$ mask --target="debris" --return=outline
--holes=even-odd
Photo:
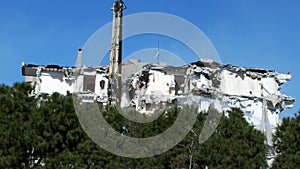
[[[122,94],[121,107],[133,107],[140,112],[148,114],[154,112],[154,110],[183,105],[186,97],[188,96],[192,98],[193,103],[198,106],[198,111],[204,111],[208,110],[210,106],[214,104],[216,99],[221,99],[221,111],[225,111],[235,107],[240,108],[244,113],[246,120],[256,128],[260,130],[266,134],[268,144],[272,145],[271,136],[279,122],[279,113],[287,108],[291,108],[295,100],[291,97],[281,94],[280,91],[282,85],[291,79],[291,74],[280,74],[275,71],[270,71],[262,69],[246,68],[230,65],[224,66],[214,62],[205,60],[178,67],[148,64],[131,60],[130,62],[122,64]],[[51,94],[56,91],[64,95],[68,91],[72,93],[77,93],[82,102],[96,102],[104,105],[108,102],[109,90],[108,67],[64,67],[55,65],[41,66],[26,64],[22,63],[22,74],[26,77],[25,81],[32,83],[34,90],[32,94],[37,95],[44,93]]]

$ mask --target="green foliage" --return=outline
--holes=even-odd
[[[267,168],[266,160],[266,156],[267,150],[264,142],[265,136],[259,131],[250,126],[243,117],[243,113],[238,109],[234,109],[228,112],[229,114],[229,118],[223,116],[217,129],[213,136],[203,145],[200,148],[201,154],[200,159],[210,168]]]
[[[36,107],[32,105],[36,105],[34,99],[27,96],[31,91],[30,85],[23,83],[16,83],[12,88],[2,85],[0,87],[0,150],[0,168],[18,168],[21,161],[26,161],[29,155],[28,151],[32,140],[32,131],[30,130],[29,119],[31,118],[30,114],[35,111]]]
[[[274,143],[274,147],[276,152],[278,155],[275,159],[274,163],[273,161],[272,169],[290,169],[299,168],[300,164],[300,112],[297,112],[299,113],[292,118],[291,117],[283,118],[282,123],[277,129],[273,139]]]
[[[183,147],[186,147],[190,152],[185,151],[185,155],[181,154],[177,155],[177,166],[180,166],[182,168],[188,168],[190,165],[193,168],[205,168],[206,166],[209,168],[232,169],[241,168],[267,168],[266,160],[266,156],[267,150],[264,144],[264,135],[260,132],[249,125],[243,117],[243,113],[238,109],[234,109],[228,112],[228,117],[223,115],[217,128],[213,135],[203,144],[199,144],[194,138],[199,136],[191,133],[179,145],[183,144]],[[200,114],[194,128],[199,130],[201,123],[205,119],[205,115]],[[195,133],[201,132],[196,130]]]
[[[203,112],[198,115],[192,131],[174,148],[158,156],[140,159],[134,159],[116,156],[98,147],[86,134],[78,121],[74,108],[71,94],[65,96],[55,93],[50,96],[46,95],[42,95],[37,98],[28,96],[32,90],[29,84],[22,83],[17,83],[12,87],[1,85],[0,88],[0,168],[19,168],[21,163],[24,163],[26,167],[35,168],[134,168],[204,168],[207,166],[210,168],[266,168],[264,137],[261,133],[250,126],[245,120],[241,111],[236,109],[228,112],[228,117],[222,116],[220,123],[215,133],[203,144],[199,144],[198,139],[202,128],[207,117],[207,113]],[[126,135],[139,138],[154,136],[168,129],[174,122],[180,110],[175,108],[170,110],[164,111],[157,119],[152,122],[143,124],[132,122],[120,115],[114,107],[105,107],[101,112],[109,124],[117,131]]]
[[[169,128],[173,123],[176,119],[177,116],[180,111],[180,109],[179,108],[175,108],[161,112],[156,112],[151,116],[157,117],[153,122],[147,123],[140,123],[132,121],[126,118],[120,114],[116,108],[112,107],[108,107],[100,113],[104,114],[103,115],[106,121],[117,131],[125,135],[138,138],[142,138],[154,136],[159,134],[163,132]],[[144,115],[145,116],[144,118],[149,115],[139,113],[142,119]],[[139,112],[132,112],[134,113],[138,113]]]

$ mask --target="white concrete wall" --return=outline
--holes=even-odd
[[[175,94],[175,90],[172,90],[170,92],[170,88],[174,88],[175,89],[175,84],[174,75],[165,75],[163,72],[151,70],[150,71],[149,81],[147,85],[148,86],[145,94],[148,95],[152,94],[159,91],[159,94],[166,95],[174,96]]]
[[[73,91],[73,87],[72,80],[70,80],[64,77],[64,72],[42,72],[40,77],[39,78],[40,82],[39,89],[39,93],[46,93],[51,94],[55,92],[57,92],[64,95],[67,94],[67,90],[68,91],[72,93]]]
[[[264,97],[265,96],[269,95],[266,91],[261,89],[261,83],[270,93],[271,94],[281,94],[278,90],[278,84],[274,78],[267,77],[260,80],[258,79],[252,79],[251,77],[244,75],[243,77],[239,76],[235,73],[233,73],[227,70],[223,70],[223,77],[221,81],[221,89],[224,94],[229,95],[242,96],[253,97],[261,97],[263,92]]]
[[[107,91],[108,87],[108,80],[105,76],[105,74],[96,74],[95,85],[95,93],[97,96],[104,97],[108,97]],[[105,83],[104,87],[105,88],[101,89],[100,84],[100,82],[103,80]]]

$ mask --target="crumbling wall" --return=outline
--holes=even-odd
[[[262,131],[266,135],[268,144],[272,146],[272,134],[279,122],[279,113],[285,109],[293,106],[294,99],[280,93],[281,85],[290,80],[291,74],[280,74],[274,71],[269,71],[262,69],[245,68],[229,65],[224,66],[211,62],[203,62],[199,61],[183,67],[159,66],[155,65],[147,66],[131,77],[130,82],[133,91],[131,106],[134,106],[138,110],[150,113],[159,108],[166,108],[173,104],[180,105],[183,97],[189,96],[198,107],[198,111],[206,111],[214,104],[216,99],[221,99],[221,106],[224,111],[234,107],[240,108],[244,113],[245,119],[257,129]],[[175,80],[180,78],[180,82]],[[176,70],[181,70],[176,72]],[[147,77],[146,79],[142,77]]]
[[[215,104],[216,99],[220,100],[222,105],[220,111],[227,110],[233,107],[240,108],[244,113],[246,120],[256,128],[260,130],[266,135],[268,144],[272,146],[272,134],[279,122],[279,113],[285,109],[293,106],[294,99],[280,93],[281,86],[291,79],[291,74],[280,74],[275,71],[271,71],[262,69],[246,68],[229,65],[224,66],[210,61],[203,61],[195,62],[185,66],[177,67],[147,64],[135,61],[131,61],[123,65],[122,90],[121,108],[132,107],[144,113],[151,113],[157,109],[162,109],[174,106],[181,106],[187,95],[198,108],[199,111],[206,111]],[[22,74],[27,77],[26,80],[32,83],[34,87],[34,94],[59,92],[66,95],[66,91],[75,92],[83,102],[97,102],[105,105],[108,102],[109,90],[109,83],[107,75],[108,67],[82,67],[76,68],[66,67],[62,67],[54,65],[47,66],[25,65],[22,66]]]

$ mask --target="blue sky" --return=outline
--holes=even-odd
[[[293,79],[282,87],[282,92],[300,100],[300,94],[298,90],[300,82],[299,60],[300,52],[299,40],[300,36],[300,0],[253,0],[249,1],[241,0],[216,0],[212,1],[204,0],[127,0],[125,2],[128,8],[125,12],[125,15],[141,12],[161,12],[173,14],[183,18],[194,24],[204,32],[213,43],[223,63],[249,67],[256,67],[275,70],[282,73],[292,72]],[[21,62],[47,65],[48,64],[55,64],[71,66],[75,64],[78,48],[82,47],[90,36],[101,27],[112,20],[112,15],[110,9],[114,0],[91,0],[87,1],[73,0],[13,0],[2,2],[0,6],[0,50],[1,54],[0,83],[11,85],[15,82],[23,81],[20,70]],[[296,100],[294,108],[283,112],[281,117],[293,115],[300,108],[300,104]],[[126,42],[123,49],[126,50]],[[154,48],[158,45],[153,43]]]

